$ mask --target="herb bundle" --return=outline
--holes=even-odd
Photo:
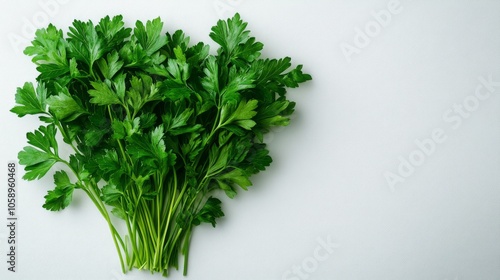
[[[302,65],[291,69],[291,58],[260,59],[263,44],[251,36],[237,13],[232,19],[218,21],[209,36],[220,46],[215,55],[209,54],[209,46],[203,43],[189,45],[189,38],[180,30],[172,34],[162,33],[163,23],[159,18],[144,23],[137,21],[134,29],[125,27],[122,16],[105,17],[96,24],[75,20],[66,36],[53,25],[38,30],[32,45],[25,49],[25,54],[31,56],[39,72],[36,85],[28,82],[18,89],[15,97],[17,105],[11,111],[19,116],[37,115],[43,125],[33,132],[27,133],[28,145],[18,155],[19,163],[25,166],[24,180],[42,179],[56,164],[62,167],[53,174],[55,188],[48,191],[43,207],[52,211],[62,210],[70,204],[74,190],[84,191],[108,223],[124,272],[134,268],[160,272],[167,276],[170,268],[179,268],[180,253],[184,255],[183,269],[186,275],[190,238],[194,227],[202,223],[216,224],[216,219],[224,216],[220,200],[212,196],[219,189],[232,199],[240,188],[245,190],[251,185],[250,176],[264,170],[272,161],[262,137],[274,126],[287,126],[296,103],[286,99],[286,90],[312,78],[302,72]],[[60,144],[68,145],[72,151],[68,157],[59,153]],[[115,224],[123,220],[128,234],[120,234]],[[111,220],[111,213],[120,218]]]

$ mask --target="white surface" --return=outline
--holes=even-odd
[[[123,14],[130,25],[137,19],[145,20],[161,16],[169,32],[181,28],[191,36],[193,42],[210,40],[208,34],[218,18],[240,12],[255,37],[265,44],[264,56],[277,57],[289,56],[315,79],[288,94],[297,103],[297,111],[292,124],[272,135],[270,145],[274,162],[271,168],[253,179],[255,187],[232,200],[224,199],[225,216],[215,229],[205,225],[195,229],[191,248],[189,276],[184,279],[180,272],[174,272],[170,279],[243,280],[257,279],[366,280],[499,280],[500,274],[500,86],[493,87],[494,93],[484,100],[458,125],[455,112],[453,121],[442,117],[455,104],[471,101],[482,76],[500,82],[500,1],[399,1],[310,1],[216,0],[194,1],[93,1],[61,0],[47,18],[59,28],[66,28],[74,18],[97,20],[106,15]],[[74,203],[63,212],[54,213],[42,210],[43,197],[52,184],[50,176],[40,182],[19,182],[18,273],[6,272],[6,227],[0,226],[0,279],[47,280],[97,279],[102,280],[164,279],[160,276],[136,271],[124,276],[120,272],[118,259],[105,222],[83,194],[76,195]],[[27,23],[46,13],[37,1],[2,1],[0,24],[0,81],[2,88],[0,107],[0,166],[6,166],[26,144],[25,133],[38,126],[36,118],[19,119],[7,111],[14,105],[15,88],[36,77],[34,66],[8,39],[12,34],[32,40]],[[431,137],[434,129],[440,130],[445,137],[405,181],[390,188],[384,176],[387,171],[397,174],[400,156],[407,159],[413,153],[418,156],[416,141]],[[355,46],[356,27],[363,31],[367,27],[376,34],[348,60],[340,48],[344,44]],[[393,11],[390,21],[377,31],[372,13],[390,7]],[[6,224],[6,183],[0,183],[1,225]],[[321,242],[329,239],[339,245],[329,252],[321,248]],[[288,273],[294,266],[301,267],[302,275]],[[7,182],[5,170],[0,172],[0,182]],[[216,10],[217,3],[228,11]]]

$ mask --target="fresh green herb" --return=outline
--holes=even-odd
[[[55,188],[46,195],[43,207],[52,211],[62,210],[70,204],[75,189],[85,192],[108,223],[124,272],[134,268],[160,272],[167,276],[170,268],[179,268],[179,254],[184,254],[184,274],[186,274],[190,239],[194,227],[202,223],[216,224],[216,219],[224,216],[220,200],[212,196],[221,190],[232,199],[236,195],[238,186],[245,190],[251,185],[250,176],[264,170],[273,161],[262,139],[272,127],[288,125],[295,103],[286,99],[286,88],[293,88],[310,79],[310,75],[303,73],[301,65],[291,69],[291,58],[260,59],[263,44],[252,37],[237,13],[233,18],[218,22],[209,35],[219,46],[216,55],[210,54],[208,45],[201,43],[190,45],[189,38],[180,30],[172,34],[162,33],[163,23],[159,18],[144,23],[137,21],[134,29],[126,28],[121,16],[105,17],[97,24],[75,20],[66,37],[53,24],[36,32],[36,38],[24,52],[33,58],[39,72],[36,87],[30,82],[17,90],[16,105],[11,111],[19,116],[38,115],[44,125],[27,134],[28,144],[18,155],[20,164],[25,166],[24,180],[42,179],[57,163],[66,166],[54,173]],[[128,231],[126,235],[119,233],[110,213],[122,219]],[[59,153],[59,138],[73,150],[68,157]]]

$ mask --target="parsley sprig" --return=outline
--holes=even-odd
[[[250,176],[266,169],[272,161],[262,137],[273,127],[288,125],[295,103],[286,99],[286,88],[295,88],[312,77],[302,72],[302,65],[292,68],[290,57],[271,59],[260,58],[263,45],[252,37],[237,13],[232,19],[218,21],[209,36],[220,46],[215,55],[210,54],[208,45],[201,43],[191,45],[187,36],[179,30],[172,34],[163,32],[163,22],[158,18],[144,23],[137,21],[134,29],[125,27],[122,16],[105,17],[96,24],[75,20],[66,37],[53,25],[37,30],[35,40],[25,51],[37,66],[39,73],[36,86],[29,82],[17,89],[15,106],[11,111],[19,116],[37,115],[43,124],[36,130],[27,134],[28,144],[18,155],[20,164],[25,166],[24,180],[42,179],[57,163],[66,166],[54,173],[55,188],[47,193],[43,207],[52,211],[62,210],[70,204],[74,190],[84,190],[108,223],[124,272],[134,268],[160,272],[167,276],[170,268],[179,268],[179,254],[184,254],[184,274],[186,274],[190,239],[194,227],[204,222],[216,226],[216,220],[224,215],[220,200],[213,196],[220,189],[230,198],[236,196],[238,187],[245,190],[252,185]],[[58,134],[73,151],[67,158],[59,152]],[[127,229],[126,236],[119,233],[111,214],[122,219]]]

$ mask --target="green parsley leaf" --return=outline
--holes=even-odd
[[[58,95],[54,95],[47,98],[46,102],[49,106],[49,110],[53,113],[56,118],[62,121],[70,121],[74,120],[80,116],[87,113],[85,109],[81,107],[79,103],[72,97],[67,88],[63,88],[61,87]]]
[[[56,140],[56,136],[57,130],[53,124],[48,126],[41,126],[36,130],[32,134],[31,132],[27,133],[28,144],[40,149],[45,152],[50,154],[57,155],[58,151],[58,144]]]
[[[209,197],[200,211],[196,214],[194,219],[193,222],[194,225],[198,225],[203,222],[212,224],[214,228],[216,224],[216,219],[224,216],[224,214],[221,207],[221,201],[218,199],[213,197]]]
[[[202,78],[202,82],[203,88],[211,94],[211,96],[215,98],[215,95],[219,93],[220,92],[219,79],[218,67],[216,58],[213,56],[208,56],[206,63],[206,68],[204,69],[205,77]]]
[[[73,21],[73,26],[69,27],[70,31],[68,34],[69,38],[68,40],[69,44],[69,48],[71,53],[76,59],[76,60],[84,62],[85,64],[89,66],[89,71],[92,72],[92,68],[95,62],[100,58],[101,58],[105,51],[103,38],[99,36],[97,31],[92,22],[93,21],[84,22],[77,20]]]
[[[63,39],[63,33],[54,26],[51,23],[46,29],[42,28],[37,30],[35,34],[36,36],[34,41],[32,41],[32,46],[27,47],[24,52],[26,55],[33,56],[32,60],[35,64],[39,65],[48,64],[52,64],[58,66],[62,68],[67,68],[68,62],[66,56],[66,43]]]
[[[117,51],[113,51],[107,55],[106,59],[102,58],[97,63],[105,79],[112,79],[115,74],[123,67],[124,63],[124,62],[119,60],[119,55]]]
[[[167,38],[165,35],[161,35],[163,27],[163,23],[162,23],[160,18],[157,18],[151,21],[147,21],[146,26],[141,22],[139,21],[136,22],[136,27],[134,30],[133,36],[134,36],[145,51],[148,56],[150,56],[157,51],[167,43]]]
[[[299,86],[299,84],[312,79],[312,77],[308,74],[304,74],[302,71],[303,66],[299,64],[296,68],[285,75],[283,80],[284,84],[288,87],[294,88]]]
[[[29,146],[27,146],[18,154],[19,164],[25,165],[25,170],[26,172],[22,179],[29,180],[33,180],[38,179],[43,177],[58,160],[52,155]]]
[[[258,113],[254,110],[257,109],[258,104],[257,100],[253,99],[248,101],[242,100],[239,104],[237,108],[233,111],[233,106],[229,105],[223,106],[221,113],[221,127],[225,126],[234,122],[240,126],[244,129],[249,130],[257,123],[251,119]]]
[[[103,187],[101,191],[102,195],[101,197],[104,202],[109,205],[113,205],[118,202],[120,198],[124,197],[124,193],[122,191],[118,190],[116,186],[114,185],[107,185]]]
[[[236,168],[232,170],[217,177],[218,180],[224,180],[227,182],[235,183],[245,190],[247,190],[247,187],[251,186],[252,184],[248,177],[250,176],[244,173],[244,171],[238,168]]]
[[[35,92],[33,84],[28,82],[24,84],[23,88],[18,88],[15,98],[16,103],[19,104],[12,109],[10,111],[16,114],[20,117],[22,117],[28,114],[32,115],[41,114],[45,114],[47,105],[46,103],[47,95],[47,90],[43,83],[39,83],[37,88]]]
[[[50,190],[45,197],[45,203],[42,208],[52,211],[57,211],[62,210],[68,206],[71,203],[73,191],[75,189],[75,185],[71,183],[69,177],[65,171],[57,171],[54,175],[54,181],[56,186],[54,190]]]
[[[55,126],[53,124],[45,127],[41,126],[34,132],[27,133],[28,144],[32,145],[24,148],[18,155],[19,162],[21,165],[25,165],[25,170],[26,172],[22,179],[31,180],[38,179],[44,176],[56,162],[60,161],[58,154],[58,145],[55,138],[56,132]]]
[[[99,23],[95,28],[98,34],[104,41],[103,48],[106,51],[108,51],[119,48],[128,37],[130,36],[132,29],[124,27],[123,16],[119,15],[112,18],[112,19],[108,16],[101,19]]]
[[[92,99],[90,99],[90,102],[93,103],[103,106],[107,105],[120,104],[121,102],[117,93],[114,92],[107,83],[103,82],[91,82],[91,86],[92,85],[94,89],[89,90],[88,92],[91,97],[92,95]]]
[[[210,36],[213,40],[221,46],[223,51],[231,55],[235,48],[240,44],[244,44],[249,38],[249,32],[246,28],[248,23],[242,21],[239,14],[236,14],[233,18],[226,21],[220,20],[218,21],[216,26],[213,27]]]
[[[175,161],[175,157],[167,152],[164,140],[163,141],[164,131],[163,126],[158,126],[152,131],[146,135],[133,134],[128,140],[127,150],[131,157],[136,160],[142,162],[150,167],[155,168],[167,167],[173,165]]]

